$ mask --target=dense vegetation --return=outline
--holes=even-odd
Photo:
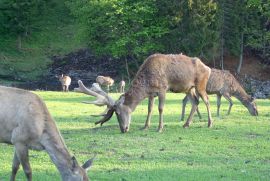
[[[154,108],[151,128],[147,131],[140,130],[144,125],[147,112],[147,100],[143,101],[137,108],[133,114],[130,132],[125,134],[121,133],[115,116],[101,127],[93,125],[98,118],[90,117],[91,114],[98,114],[106,108],[92,105],[82,104],[82,100],[89,100],[89,96],[77,93],[47,92],[36,92],[44,99],[61,132],[70,151],[77,159],[81,163],[97,154],[94,164],[88,175],[92,181],[151,181],[210,180],[270,180],[270,158],[269,154],[270,146],[270,133],[269,123],[270,119],[269,108],[269,100],[257,100],[259,115],[257,119],[249,115],[248,110],[237,100],[233,99],[235,103],[230,116],[226,116],[228,102],[222,98],[221,115],[223,119],[219,119],[215,116],[216,106],[215,96],[210,96],[211,106],[215,125],[211,129],[207,128],[207,111],[202,102],[199,106],[204,119],[200,120],[194,115],[194,121],[188,129],[182,128],[183,122],[179,122],[181,100],[184,95],[168,93],[164,111],[165,129],[163,133],[156,132],[158,125],[158,110],[156,104]],[[30,151],[30,160],[33,171],[33,180],[42,181],[55,181],[60,180],[60,176],[56,168],[51,161],[47,153],[34,151]],[[0,144],[0,181],[9,180],[11,171],[14,147],[6,144]],[[25,176],[21,167],[16,180],[25,180]],[[120,94],[111,94],[116,99]]]
[[[207,61],[215,59],[220,60],[220,66],[223,67],[223,60],[224,54],[239,56],[239,64],[238,71],[241,70],[243,52],[249,51],[259,56],[264,63],[270,63],[270,0],[175,0],[171,1],[157,0],[62,0],[49,0],[45,1],[37,0],[24,0],[20,1],[10,0],[1,0],[0,7],[1,36],[0,40],[1,76],[11,77],[21,79],[33,78],[43,73],[49,63],[48,57],[57,54],[62,54],[87,45],[98,55],[107,55],[117,57],[125,63],[139,65],[145,57],[154,52],[169,53],[178,53],[182,52],[191,56],[198,56]],[[30,64],[34,66],[26,66]]]

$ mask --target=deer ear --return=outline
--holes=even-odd
[[[83,169],[87,171],[90,169],[93,164],[93,160],[95,159],[96,155],[94,157],[85,162],[82,166]]]
[[[251,102],[255,101],[256,99],[256,98],[253,93],[251,96]]]
[[[75,157],[73,155],[72,160],[72,169],[76,168],[78,165],[78,163]]]

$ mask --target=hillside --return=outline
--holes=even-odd
[[[22,37],[22,48],[17,51],[16,44],[17,40],[15,35],[11,34],[6,35],[1,33],[0,37],[0,82],[21,82],[38,80],[47,74],[48,68],[52,62],[51,57],[55,55],[63,55],[81,48],[85,46],[85,42],[82,41],[75,37],[79,28],[70,15],[68,9],[66,8],[64,0],[57,1],[51,1],[50,7],[53,7],[47,10],[47,15],[43,17],[33,24],[33,31]]]

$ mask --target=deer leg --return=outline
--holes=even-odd
[[[20,165],[20,162],[17,157],[16,152],[15,150],[13,160],[12,170],[12,173],[10,179],[10,181],[15,181],[15,178]]]
[[[202,120],[202,117],[199,110],[198,105],[196,111],[200,120],[201,118]],[[199,102],[199,96],[197,96],[198,102]],[[198,103],[198,104],[199,104],[200,103]]]
[[[164,124],[163,126],[163,109],[165,101],[165,92],[163,92],[158,94],[159,104],[158,108],[159,112],[159,123],[158,132],[162,132]]]
[[[148,101],[148,113],[144,128],[142,129],[148,129],[150,126],[150,122],[153,108],[154,102],[155,101],[154,96],[149,96]]]
[[[198,106],[197,107],[196,111],[200,120],[201,119],[202,119],[201,113],[200,112]],[[198,99],[199,101],[199,96]]]
[[[186,95],[182,101],[182,112],[180,120],[183,121],[184,120],[185,112],[185,108],[188,101],[188,96]]]
[[[17,144],[13,144],[15,145],[15,149],[17,158],[22,165],[23,169],[28,181],[32,181],[32,171],[30,166],[29,159],[28,149],[26,145],[22,143],[15,143]]]
[[[209,128],[212,127],[213,121],[212,120],[210,108],[210,105],[208,96],[206,92],[202,92],[200,95],[202,98],[207,108],[208,116],[208,126]]]
[[[221,95],[219,94],[217,94],[217,117],[220,117],[220,111],[221,99]]]
[[[229,103],[230,104],[229,107],[227,114],[228,116],[230,114],[232,106],[233,106],[233,103],[231,97],[227,94],[222,95],[224,96],[224,97]]]
[[[66,92],[69,92],[69,85],[66,85]]]
[[[191,122],[192,122],[192,119],[194,114],[197,109],[199,103],[198,99],[195,94],[191,93],[188,95],[188,99],[192,102],[192,108],[190,112],[189,116],[186,122],[183,126],[185,128],[189,127]]]

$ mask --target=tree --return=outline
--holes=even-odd
[[[37,0],[19,0],[21,1],[13,0],[2,0],[0,4],[1,10],[0,14],[0,18],[2,21],[2,27],[1,32],[5,32],[6,33],[15,35],[17,38],[17,48],[19,51],[22,47],[22,37],[27,35],[30,34],[31,30],[32,23],[37,20],[40,16],[44,7],[44,6],[47,1]]]
[[[270,0],[248,0],[247,2],[248,16],[248,22],[247,30],[246,30],[248,35],[247,40],[247,46],[254,50],[257,55],[262,59],[263,63],[268,64],[269,66],[270,62]]]
[[[83,29],[82,33],[84,38],[87,38],[90,47],[95,50],[98,54],[107,54],[112,55],[115,57],[140,57],[152,51],[162,50],[163,46],[157,42],[158,38],[162,36],[168,32],[167,24],[163,17],[157,17],[156,14],[157,10],[155,0],[143,1],[145,0],[114,0],[110,1],[104,0],[80,1],[72,0],[68,4],[72,12],[79,21]]]

